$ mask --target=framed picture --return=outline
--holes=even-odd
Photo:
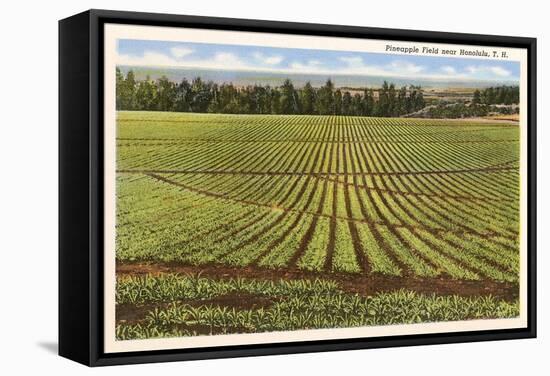
[[[522,338],[535,337],[535,221],[536,39],[526,38],[92,10],[60,21],[60,200],[59,354],[89,366]]]

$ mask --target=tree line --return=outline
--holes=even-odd
[[[519,106],[504,106],[500,107],[496,105],[476,104],[478,105],[467,105],[463,103],[454,103],[452,104],[439,104],[435,106],[428,106],[422,113],[414,114],[418,117],[439,118],[451,119],[452,118],[484,117],[493,114],[505,115],[518,114],[519,112]]]
[[[290,79],[286,79],[280,87],[256,85],[238,87],[230,83],[219,84],[196,77],[190,81],[184,78],[177,84],[164,76],[156,80],[152,80],[148,77],[144,80],[137,80],[133,71],[129,70],[126,76],[117,68],[116,73],[116,110],[136,110],[244,114],[301,114],[396,117],[424,109],[425,103],[421,87],[412,85],[398,88],[392,83],[384,82],[380,90],[364,89],[351,92],[337,88],[329,78],[322,87],[314,88],[309,81],[302,87],[296,88]]]
[[[441,118],[457,118],[482,117],[494,114],[504,115],[519,114],[519,86],[498,86],[496,87],[490,87],[480,90],[475,90],[470,101],[449,102],[446,100],[440,101],[439,104],[427,106],[424,110],[412,115],[416,117]]]
[[[473,95],[472,104],[475,105],[496,105],[501,104],[505,105],[518,104],[519,102],[519,86],[499,86],[497,87],[491,87],[481,90],[476,90]]]

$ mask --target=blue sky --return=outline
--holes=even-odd
[[[519,77],[519,63],[510,61],[405,55],[378,53],[335,51],[218,44],[133,40],[118,40],[117,49],[117,65],[161,67],[177,67],[239,71],[247,71],[339,75],[337,74],[380,76],[390,77],[441,80],[458,80],[517,81]]]

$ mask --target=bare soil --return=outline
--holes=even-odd
[[[391,276],[379,274],[369,275],[333,272],[317,272],[300,270],[296,268],[281,270],[253,267],[237,268],[214,264],[199,266],[188,265],[176,263],[117,262],[116,272],[118,276],[172,273],[189,274],[196,274],[200,272],[202,276],[217,279],[240,278],[263,279],[271,280],[322,279],[336,281],[342,290],[367,296],[380,292],[387,292],[402,289],[410,290],[425,294],[472,296],[481,296],[488,295],[508,301],[516,301],[519,296],[519,287],[517,283],[495,281],[487,279],[477,280],[459,280],[444,276],[433,278],[421,278],[414,276]],[[247,297],[239,300],[245,301],[249,300],[248,304],[255,304],[260,305],[268,302],[257,301],[257,297]],[[225,306],[229,301],[238,300],[233,297],[224,298],[220,297],[215,299],[228,299],[223,302]],[[203,305],[205,301],[201,301]]]
[[[215,306],[231,308],[238,310],[248,310],[264,308],[269,308],[279,299],[243,292],[234,292],[206,299],[196,299],[178,300],[177,303],[186,304],[194,307],[205,306]],[[132,303],[117,304],[116,309],[116,319],[117,323],[137,323],[143,321],[148,313],[156,308],[166,308],[171,302],[153,302],[144,304],[130,304]]]

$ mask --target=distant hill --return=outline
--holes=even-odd
[[[196,77],[200,77],[205,80],[210,80],[217,83],[232,83],[237,86],[244,86],[257,84],[262,85],[280,86],[286,78],[290,78],[296,87],[301,87],[309,80],[314,87],[320,87],[325,83],[328,77],[324,74],[296,74],[265,72],[243,71],[228,71],[189,68],[149,67],[138,67],[120,66],[121,71],[126,74],[129,70],[133,70],[138,80],[144,79],[148,76],[152,79],[157,79],[164,75],[171,81],[178,82],[185,78],[191,80]],[[443,88],[447,87],[460,88],[480,88],[503,85],[518,85],[518,81],[512,80],[493,81],[451,80],[439,81],[424,79],[406,79],[394,77],[354,75],[338,75],[330,76],[336,87],[358,88],[373,87],[379,87],[384,81],[393,82],[396,86],[413,85],[419,85],[423,87]]]

